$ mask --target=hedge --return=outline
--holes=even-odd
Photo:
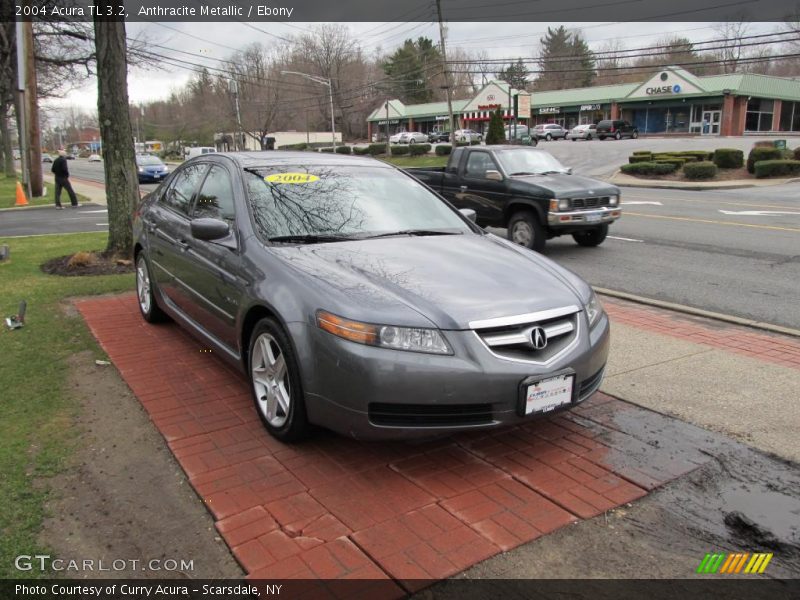
[[[447,144],[441,144],[436,146],[435,151],[436,156],[443,156],[450,155],[452,151],[452,146]]]
[[[794,149],[793,154],[794,160],[800,160],[800,146],[799,146]]]
[[[800,160],[763,160],[755,163],[754,168],[755,178],[761,178],[786,175],[795,175],[800,174]]]
[[[744,164],[744,154],[742,150],[727,148],[722,148],[715,150],[712,160],[717,167],[725,169],[734,169],[741,168]]]
[[[657,158],[651,162],[660,163],[674,164],[677,170],[684,166],[684,164],[688,162],[686,158],[682,157],[672,156],[673,157]]]
[[[663,162],[662,163],[652,162],[637,162],[639,163],[626,164],[621,166],[621,170],[623,173],[635,175],[662,175],[671,173],[678,169],[675,164]]]
[[[652,156],[648,154],[649,155],[633,155],[629,156],[629,163],[631,164],[643,162],[652,162]]]
[[[715,163],[708,161],[701,161],[684,165],[683,170],[685,178],[692,180],[700,180],[711,179],[717,175],[717,166]]]
[[[379,155],[381,154],[385,154],[386,150],[386,144],[374,143],[367,146],[367,153],[373,156]]]
[[[399,145],[392,145],[391,148],[391,155],[394,156],[408,155],[410,152],[409,146]]]
[[[334,151],[333,147],[322,147],[324,148],[319,148],[319,152],[329,153],[333,153]]]
[[[352,148],[353,154],[358,155],[367,155],[369,152],[369,147],[365,146],[357,147],[359,146],[355,146]]]
[[[712,160],[714,153],[713,151],[690,150],[688,151],[681,151],[673,153],[679,156],[691,156],[695,157],[699,161],[703,161]]]
[[[469,142],[463,141],[457,141],[456,140],[455,145],[459,147],[466,146],[470,145]]]
[[[427,143],[423,144],[409,144],[409,151],[411,156],[420,156],[426,154],[431,151],[432,145],[430,144]]]
[[[307,143],[298,143],[296,144],[292,144],[279,146],[277,150],[298,150],[300,151],[305,150],[309,147]]]
[[[335,152],[338,154],[346,154],[348,155],[352,153],[352,148],[349,146],[343,145],[341,146],[337,146]]]
[[[771,145],[769,146],[756,146],[752,148],[748,156],[747,163],[747,171],[752,174],[754,173],[754,166],[756,162],[763,161],[780,160],[783,158],[781,150],[778,149]]]
[[[641,150],[639,151],[635,151],[631,154],[636,155],[652,155],[652,151],[646,150]]]

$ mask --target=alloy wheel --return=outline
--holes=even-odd
[[[140,255],[137,262],[136,273],[137,292],[140,308],[143,314],[149,314],[151,307],[151,286],[149,273],[144,255]]]
[[[261,333],[254,344],[251,365],[252,382],[258,402],[258,406],[264,417],[273,427],[280,428],[285,424],[289,416],[291,405],[291,386],[284,352],[275,338],[270,333]]]

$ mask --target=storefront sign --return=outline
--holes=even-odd
[[[485,104],[483,105],[478,105],[478,109],[481,110],[495,110],[501,108],[502,104]]]
[[[437,121],[445,121],[449,120],[449,116],[445,115],[443,116],[436,116],[435,119]]]
[[[539,114],[551,114],[560,113],[561,111],[560,107],[543,107],[539,109]]]
[[[601,104],[584,104],[586,105],[581,105],[579,110],[582,112],[583,111],[593,111],[600,110],[601,108]]]
[[[654,87],[647,87],[644,92],[648,95],[676,94],[681,92],[681,86],[677,84],[673,85]]]
[[[389,125],[399,124],[399,119],[390,119],[388,122]],[[382,121],[378,121],[378,125],[386,125],[388,121],[384,120],[380,120]]]
[[[517,97],[517,118],[525,119],[529,119],[531,115],[531,99],[530,95],[526,94],[518,94]]]

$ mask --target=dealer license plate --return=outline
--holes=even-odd
[[[595,214],[587,214],[586,217],[586,222],[590,222],[591,223],[596,222],[600,222],[602,218],[602,214],[598,213],[593,213]]]
[[[154,179],[158,179],[162,176],[159,174],[155,174],[154,177]]]
[[[572,402],[572,395],[574,379],[574,375],[570,374],[566,374],[541,380],[533,383],[527,386],[526,395],[525,414],[540,413],[549,412],[562,405]]]

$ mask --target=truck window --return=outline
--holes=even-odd
[[[490,154],[486,152],[471,152],[468,157],[464,175],[466,177],[470,177],[484,179],[488,170],[498,170],[496,165]]]
[[[446,168],[446,172],[453,173],[457,173],[461,158],[464,151],[463,148],[454,148],[451,155]]]

